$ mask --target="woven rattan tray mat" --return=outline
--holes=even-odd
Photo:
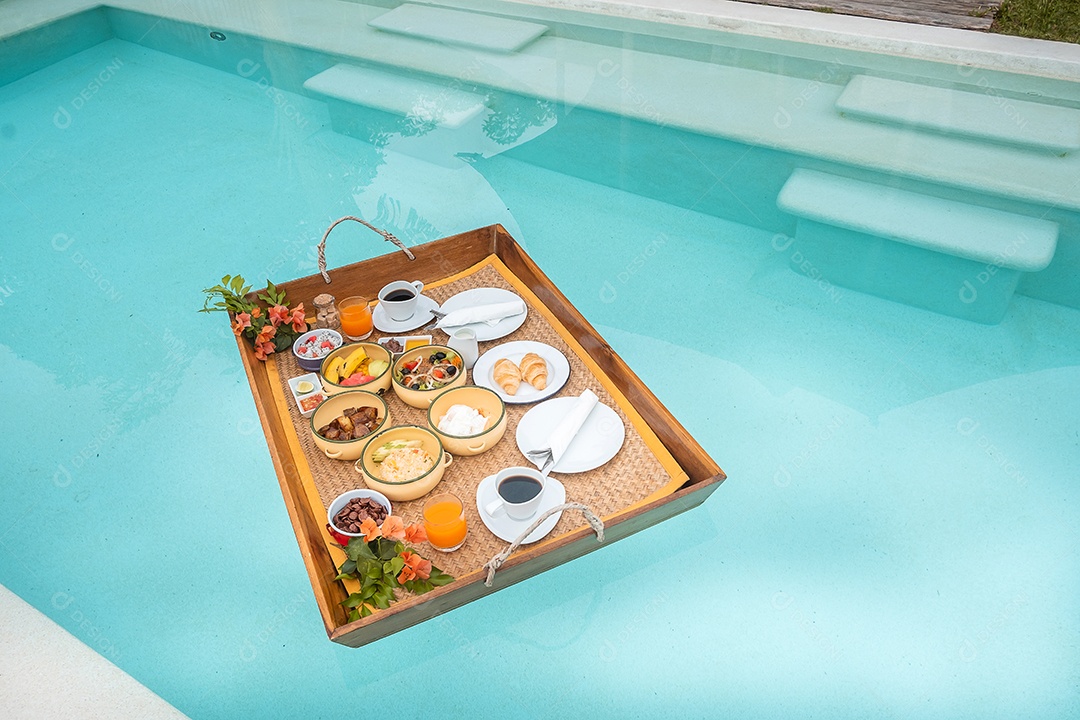
[[[626,441],[616,457],[601,467],[587,472],[570,474],[552,473],[566,488],[567,500],[587,504],[600,518],[616,513],[671,485],[673,479],[617,402],[546,318],[536,310],[531,298],[525,298],[530,306],[526,321],[516,332],[498,340],[480,343],[480,354],[502,343],[520,340],[540,341],[556,348],[567,357],[571,368],[569,381],[554,397],[576,396],[589,387],[620,416],[626,429]],[[508,545],[484,527],[476,507],[476,491],[480,481],[506,467],[528,464],[515,443],[516,428],[522,416],[535,405],[507,405],[508,424],[504,438],[491,450],[475,457],[456,457],[437,489],[454,493],[463,500],[469,532],[465,545],[456,552],[444,554],[424,544],[418,550],[436,565],[456,577],[480,569],[485,562]],[[345,491],[365,487],[353,463],[328,459],[311,439],[309,420],[299,414],[287,385],[288,379],[308,372],[300,368],[290,351],[273,355],[293,425],[324,508]],[[492,264],[483,264],[474,272],[441,285],[425,288],[424,294],[442,303],[459,292],[480,287],[495,287],[517,291]],[[395,423],[427,426],[426,412],[405,405],[390,389],[384,395]],[[394,514],[402,516],[406,524],[420,521],[424,498],[412,501],[394,503]],[[554,538],[585,524],[579,513],[566,511],[548,538]],[[429,328],[434,343],[447,342],[446,334]],[[385,336],[376,330],[369,342]]]

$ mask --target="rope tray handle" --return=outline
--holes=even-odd
[[[579,510],[583,515],[589,525],[596,534],[598,542],[604,542],[604,522],[598,518],[589,507],[581,503],[573,502],[568,502],[553,507],[542,513],[504,550],[492,557],[483,567],[487,572],[487,576],[484,582],[485,586],[491,587],[497,571],[533,531],[548,518],[555,513],[570,509]]]
[[[320,273],[326,283],[330,284],[331,280],[327,271],[325,256],[325,244],[328,236],[336,226],[345,221],[354,221],[361,224],[384,237],[384,239],[393,243],[404,252],[410,261],[415,260],[413,253],[405,246],[403,242],[391,233],[380,229],[360,218],[353,216],[344,216],[333,222],[327,229],[318,245],[318,265]]]

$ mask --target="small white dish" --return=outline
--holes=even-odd
[[[495,535],[506,542],[513,542],[535,520],[536,516],[551,508],[566,502],[566,489],[560,481],[549,476],[546,480],[544,493],[536,514],[526,520],[515,520],[503,512],[493,516],[487,514],[485,507],[498,499],[495,483],[496,475],[492,474],[482,480],[477,489],[476,502],[479,515],[485,526]],[[538,526],[525,540],[522,544],[530,544],[540,540],[552,531],[563,513],[555,513]]]
[[[625,427],[617,413],[605,404],[598,402],[584,422],[563,456],[549,472],[568,473],[585,472],[601,466],[612,459],[620,451],[625,439]],[[546,401],[529,410],[518,423],[516,434],[517,445],[521,452],[543,447],[553,432],[578,401],[578,397],[562,397]]]
[[[520,296],[510,291],[499,288],[486,287],[467,290],[453,296],[442,305],[441,312],[448,313],[470,307],[523,300]],[[483,322],[440,329],[449,334],[463,326],[473,329],[479,342],[491,341],[506,336],[521,327],[528,315],[527,303],[525,303],[526,310],[520,314],[503,318],[493,326]]]
[[[321,400],[327,397],[323,390],[319,373],[309,373],[304,375],[289,378],[288,383],[294,400],[303,417],[308,417],[314,412]],[[302,381],[312,383],[313,389],[307,392],[301,392],[299,386]],[[305,405],[310,405],[309,409],[305,409]]]
[[[499,345],[485,352],[477,361],[472,371],[474,384],[494,390],[504,402],[512,404],[526,404],[540,401],[549,397],[561,390],[570,377],[570,365],[565,355],[550,345],[533,341],[514,341]],[[538,390],[523,379],[515,395],[509,394],[494,380],[492,372],[495,364],[499,359],[505,358],[517,364],[530,352],[541,356],[547,365],[548,373],[547,385],[544,390]]]
[[[439,303],[428,296],[420,295],[417,301],[416,311],[408,320],[398,321],[391,319],[381,304],[377,304],[372,312],[373,326],[381,332],[392,333],[403,333],[416,329],[434,320],[433,310],[439,310]]]

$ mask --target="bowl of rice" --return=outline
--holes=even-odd
[[[377,433],[366,444],[360,457],[355,464],[355,468],[363,477],[366,485],[396,502],[416,499],[428,493],[441,481],[445,471],[454,458],[445,450],[438,436],[426,428],[410,425],[390,427]]]

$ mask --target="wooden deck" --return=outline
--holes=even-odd
[[[986,31],[990,28],[993,18],[993,12],[999,2],[980,2],[969,0],[895,0],[890,2],[882,0],[741,0],[758,4],[820,11],[929,25]]]

